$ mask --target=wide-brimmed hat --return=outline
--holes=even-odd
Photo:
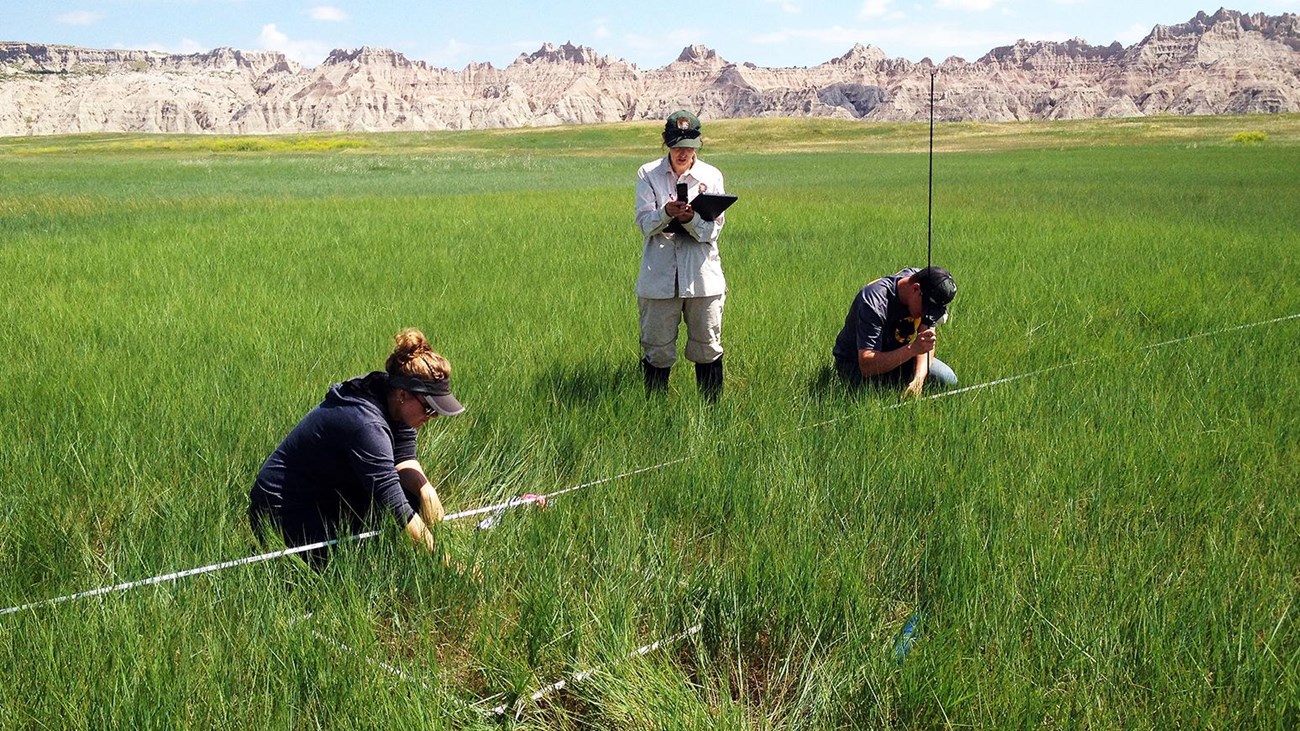
[[[389,387],[405,390],[414,394],[426,405],[442,416],[455,416],[464,412],[465,408],[452,393],[450,388],[449,377],[437,379],[421,379],[404,376],[389,376]]]
[[[670,148],[681,147],[700,148],[702,144],[700,128],[700,121],[696,115],[686,110],[681,110],[671,113],[666,121],[663,136],[665,144]]]

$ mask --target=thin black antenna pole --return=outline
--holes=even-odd
[[[933,183],[934,131],[934,124],[935,116],[934,97],[935,77],[938,71],[932,71],[930,76],[929,109],[929,164],[927,242],[927,268],[933,264],[931,255],[932,245],[933,210]]]
[[[938,70],[932,70],[930,76],[929,107],[929,164],[927,201],[928,209],[927,232],[927,269],[932,265],[933,194],[934,144],[934,96],[935,78]],[[927,371],[933,367],[933,352],[927,352]]]

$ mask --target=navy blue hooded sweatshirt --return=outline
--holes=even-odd
[[[395,469],[396,464],[416,458],[416,429],[388,418],[387,410],[388,378],[382,371],[332,385],[322,402],[311,411],[291,431],[262,465],[250,494],[250,511],[270,516],[281,527],[288,545],[300,545],[334,538],[334,527],[341,523],[358,530],[377,502],[404,527],[416,513],[403,490]]]

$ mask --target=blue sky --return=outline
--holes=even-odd
[[[855,42],[878,47],[891,57],[943,59],[953,54],[974,60],[992,48],[1022,39],[1059,41],[1078,36],[1095,45],[1136,43],[1155,25],[1185,22],[1199,11],[1214,12],[1223,0],[748,0],[706,0],[627,3],[595,0],[536,0],[530,3],[493,0],[362,2],[358,0],[5,0],[0,17],[0,40],[190,53],[225,46],[248,50],[277,50],[310,67],[319,64],[332,48],[386,47],[437,66],[460,69],[470,62],[489,62],[500,68],[545,42],[582,44],[649,69],[669,64],[685,45],[704,44],[730,61],[777,67],[816,65],[846,52]],[[1300,12],[1300,0],[1248,0],[1253,4],[1228,6],[1244,12]]]

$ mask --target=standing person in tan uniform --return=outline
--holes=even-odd
[[[699,118],[685,110],[672,113],[667,119],[661,138],[669,153],[662,158],[646,163],[637,172],[635,219],[645,240],[636,290],[638,298],[643,372],[648,393],[666,390],[671,367],[677,358],[676,345],[680,324],[684,318],[687,332],[686,359],[694,363],[698,389],[705,398],[714,402],[722,393],[723,379],[721,331],[726,288],[717,241],[725,222],[725,213],[708,222],[690,206],[690,200],[702,193],[724,194],[723,173],[696,157],[702,144]]]

